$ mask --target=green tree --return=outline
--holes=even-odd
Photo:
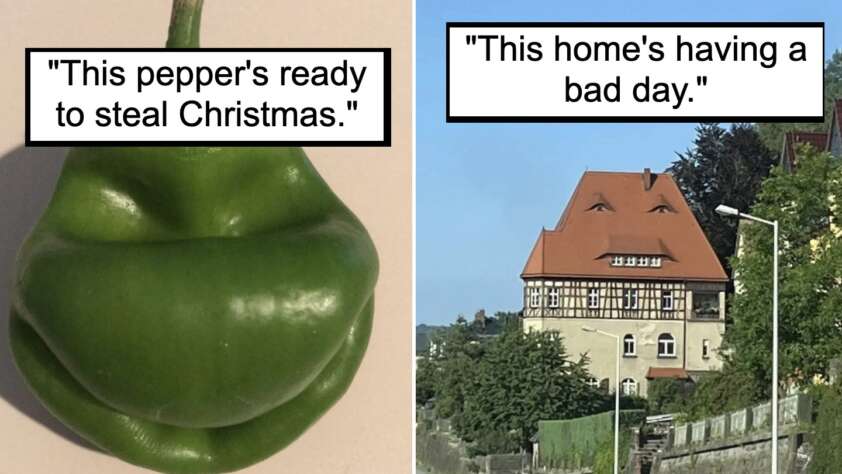
[[[499,337],[489,343],[478,366],[476,382],[465,395],[464,411],[460,434],[464,438],[475,443],[477,453],[516,451],[520,448],[531,449],[530,438],[536,433],[539,420],[572,418],[595,413],[605,406],[606,395],[587,384],[588,374],[586,368],[587,360],[569,361],[560,336],[553,332],[523,332],[517,324],[507,326]]]
[[[648,392],[648,411],[653,414],[662,414],[683,412],[695,388],[693,382],[675,379],[655,379],[649,383]]]
[[[765,398],[768,391],[760,386],[754,375],[748,371],[739,368],[727,362],[722,371],[711,373],[703,377],[697,383],[691,395],[683,403],[680,410],[686,420],[697,420],[744,408]]]
[[[769,179],[764,182],[752,214],[771,220],[779,220],[781,241],[780,264],[780,370],[782,379],[808,383],[814,375],[827,375],[829,361],[842,351],[842,333],[839,309],[842,302],[842,243],[830,222],[839,222],[842,215],[838,206],[834,206],[832,196],[842,196],[842,176],[838,160],[825,153],[812,152],[805,147],[796,173],[788,174],[776,168]],[[772,231],[765,225],[748,225],[745,232],[745,253],[733,261],[740,278],[741,291],[733,296],[731,310],[733,324],[725,334],[725,347],[731,363],[739,373],[748,374],[763,391],[758,395],[764,399],[770,397],[771,370]]]
[[[814,455],[810,465],[810,474],[837,474],[842,463],[842,452],[839,448],[842,444],[842,386],[837,382],[834,386],[822,387],[819,405],[818,414],[814,428],[814,439],[819,441],[814,444]]]
[[[727,130],[716,124],[700,124],[697,128],[693,146],[678,157],[667,170],[675,179],[723,266],[729,268],[728,259],[734,254],[737,231],[736,219],[722,219],[714,210],[717,205],[724,203],[742,209],[748,209],[754,202],[756,194],[775,162],[775,156],[762,142],[753,126],[745,124],[734,124]]]
[[[842,50],[836,50],[825,64],[824,81],[824,123],[765,123],[757,124],[757,129],[764,144],[769,148],[777,152],[781,149],[783,137],[786,132],[798,130],[798,131],[826,132],[831,119],[832,105],[835,99],[842,98]]]
[[[433,359],[428,355],[416,359],[416,385],[415,392],[416,404],[423,407],[429,402],[434,399],[436,392],[437,365]]]
[[[461,424],[462,416],[466,397],[473,387],[476,376],[477,365],[482,356],[484,348],[480,343],[476,334],[466,322],[463,317],[446,330],[436,333],[431,340],[431,367],[425,368],[425,373],[435,378],[431,384],[434,390],[436,414],[441,418],[451,418],[453,425],[458,429]]]

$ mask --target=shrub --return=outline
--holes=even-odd
[[[838,385],[822,391],[816,421],[814,428],[815,432],[814,455],[810,465],[810,474],[837,474],[842,463],[842,421],[842,386]]]
[[[694,390],[695,385],[690,381],[674,379],[657,379],[650,382],[648,392],[648,407],[651,414],[677,413],[685,411],[688,400],[692,395]]]

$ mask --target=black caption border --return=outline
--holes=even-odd
[[[391,147],[391,48],[337,48],[315,47],[313,48],[180,48],[176,49],[158,48],[25,48],[25,146],[30,147],[40,146],[51,147],[82,146],[96,147],[115,146],[152,147],[157,146],[232,146],[245,147],[278,146],[290,147],[295,146],[322,147]],[[358,140],[332,141],[328,140],[306,141],[235,141],[166,140],[150,141],[133,141],[129,140],[111,141],[67,140],[62,141],[40,140],[31,140],[30,119],[30,55],[33,51],[39,53],[50,52],[155,52],[159,53],[182,52],[351,52],[377,52],[383,54],[383,95],[383,140]]]
[[[660,28],[670,27],[689,28],[731,28],[735,27],[748,28],[822,28],[822,47],[821,76],[824,83],[825,22],[819,22],[446,22],[446,95],[445,102],[447,123],[682,123],[705,122],[734,122],[777,123],[795,122],[808,123],[823,123],[823,116],[666,116],[499,116],[456,116],[451,114],[450,105],[451,92],[450,83],[450,39],[451,28],[477,28],[481,27],[504,28],[528,27],[533,28]],[[823,111],[825,100],[823,86],[821,103]]]

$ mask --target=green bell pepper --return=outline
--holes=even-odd
[[[164,472],[185,473],[229,472],[253,464],[288,445],[322,415],[347,389],[360,363],[370,335],[378,264],[375,248],[363,226],[331,191],[299,148],[190,148],[102,147],[70,150],[51,202],[19,253],[13,291],[10,324],[11,347],[17,366],[36,395],[54,415],[94,445],[126,461]],[[168,47],[197,46],[201,0],[175,0]]]

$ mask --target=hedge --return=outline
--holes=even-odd
[[[539,449],[539,458],[542,465],[553,468],[572,469],[593,468],[598,454],[607,445],[611,445],[613,454],[613,439],[614,421],[613,410],[595,415],[575,419],[561,420],[540,421],[538,433]],[[641,424],[646,416],[644,410],[620,410],[620,417],[621,430]]]
[[[820,397],[818,413],[814,427],[814,453],[809,472],[813,474],[837,474],[842,464],[842,418],[842,386],[826,388]]]

